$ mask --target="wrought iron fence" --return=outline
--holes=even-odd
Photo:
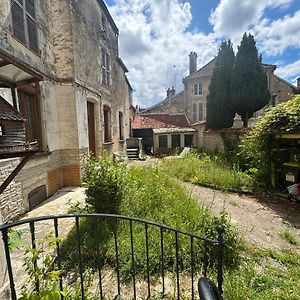
[[[126,216],[103,214],[69,214],[67,215],[57,215],[40,217],[23,220],[9,224],[1,225],[0,228],[2,235],[5,253],[7,272],[9,281],[10,299],[15,300],[19,297],[16,285],[17,279],[13,268],[11,249],[10,251],[9,231],[20,226],[26,226],[28,229],[28,236],[32,249],[37,249],[37,244],[36,229],[39,223],[46,221],[51,225],[56,241],[55,253],[53,255],[53,262],[58,270],[62,269],[61,245],[59,230],[63,225],[63,220],[73,220],[74,228],[76,235],[76,245],[78,257],[78,269],[80,284],[80,289],[81,299],[85,299],[84,271],[85,267],[82,258],[82,234],[89,234],[80,228],[81,220],[86,218],[98,220],[109,220],[117,224],[124,221],[127,225],[129,230],[128,238],[130,245],[131,280],[130,287],[131,285],[133,299],[139,299],[137,288],[136,268],[135,241],[133,226],[139,225],[139,230],[143,231],[144,240],[145,271],[146,269],[144,291],[148,300],[158,292],[157,285],[154,292],[151,283],[151,258],[149,252],[149,242],[150,232],[154,227],[160,237],[158,246],[160,262],[159,275],[160,295],[165,295],[168,287],[167,277],[172,273],[174,280],[174,295],[176,299],[180,299],[182,290],[181,281],[181,277],[183,273],[181,269],[181,256],[182,252],[180,240],[183,238],[189,243],[188,250],[185,248],[185,254],[190,258],[188,272],[185,271],[185,285],[187,277],[189,281],[189,295],[190,299],[195,299],[197,294],[196,288],[197,284],[197,279],[201,276],[207,276],[208,271],[212,272],[209,268],[213,266],[219,292],[222,294],[223,270],[223,256],[224,240],[223,235],[224,231],[221,226],[216,227],[218,239],[212,239],[200,236],[195,234],[154,222]],[[118,239],[118,230],[114,229],[112,233],[113,237],[114,251],[114,275],[116,278],[116,297],[121,298],[123,282],[120,273],[121,268],[120,263],[120,247]],[[98,276],[99,298],[104,300],[105,296],[105,290],[102,282],[103,276],[102,271],[105,266],[99,263],[101,255],[98,244],[97,249],[95,254],[98,268],[97,272]],[[166,238],[173,237],[174,241],[174,268],[170,271],[167,265],[167,256],[169,252],[166,245]],[[63,291],[64,285],[68,285],[64,276],[60,275],[59,284],[60,291]],[[40,288],[40,284],[38,276],[35,281],[33,289],[39,293]],[[37,259],[33,261],[34,270],[37,270],[39,261]],[[199,249],[203,251],[200,261],[197,257]],[[216,255],[212,258],[208,249],[212,249]],[[197,247],[201,242],[201,248]],[[102,242],[97,239],[97,243]]]

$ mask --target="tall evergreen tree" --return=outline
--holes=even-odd
[[[267,78],[261,63],[261,55],[259,57],[254,38],[251,34],[247,35],[246,32],[243,37],[236,56],[234,67],[232,75],[230,89],[231,93],[230,98],[230,106],[233,111],[242,117],[244,127],[248,127],[248,121],[253,115],[253,113],[264,107],[270,101],[270,95],[267,84]]]
[[[231,41],[229,39],[228,42],[222,42],[220,46],[215,65],[212,77],[209,88],[209,93],[207,97],[207,109],[206,128],[228,128],[232,127],[234,119],[234,113],[229,109],[230,85],[230,81],[232,73],[234,62],[234,53]]]

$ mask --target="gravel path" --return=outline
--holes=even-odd
[[[188,190],[200,205],[210,208],[215,215],[219,215],[221,211],[225,209],[228,213],[233,223],[236,224],[240,231],[244,234],[247,241],[261,247],[282,249],[293,248],[300,250],[297,246],[293,246],[280,236],[279,233],[286,229],[293,233],[300,242],[300,203],[292,202],[285,199],[272,199],[258,198],[253,196],[230,193],[226,193],[208,188],[193,185],[188,183],[184,183]]]

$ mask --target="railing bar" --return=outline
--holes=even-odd
[[[34,250],[36,250],[36,246],[35,231],[35,225],[34,221],[31,221],[30,224],[31,242],[33,251]],[[39,280],[37,276],[35,276],[35,289],[38,294],[39,292]],[[36,275],[38,273],[37,271],[38,267],[37,264],[37,260],[35,257],[33,263],[34,267],[34,271]]]
[[[164,261],[164,249],[163,232],[163,227],[160,228],[161,244],[161,264],[162,280],[162,295],[164,298],[165,292],[165,278]]]
[[[117,283],[118,293],[119,297],[121,294],[121,290],[120,277],[120,273],[119,256],[118,248],[117,233],[117,226],[115,226],[114,234],[115,250],[116,258],[117,274]]]
[[[224,242],[224,229],[220,224],[218,227],[217,225],[218,237],[218,248],[219,252],[218,261],[218,289],[221,296],[222,296],[223,292],[222,283],[223,285],[223,260]]]
[[[102,279],[102,278],[100,262],[100,244],[98,232],[99,228],[100,228],[99,223],[99,219],[96,219],[96,236],[97,252],[97,256],[96,260],[97,260],[98,271],[99,281],[100,299],[103,299]]]
[[[56,257],[57,262],[57,266],[59,271],[61,271],[61,262],[60,249],[60,245],[58,240],[59,236],[58,225],[58,219],[56,218],[54,218],[54,225],[55,233],[56,243],[56,247],[57,259]],[[60,291],[63,291],[63,286],[62,275],[60,272],[59,277],[59,283]],[[61,293],[61,299],[65,298],[64,297]]]
[[[191,237],[191,284],[192,284],[191,288],[192,300],[194,300],[194,250],[193,245],[194,247],[193,242],[193,237]]]
[[[131,246],[131,250],[132,266],[132,271],[133,285],[134,299],[136,299],[136,290],[135,273],[135,267],[134,252],[133,235],[132,224],[132,220],[130,220],[130,234]]]
[[[146,246],[146,250],[147,266],[147,282],[148,294],[148,298],[149,300],[151,296],[150,283],[150,275],[149,258],[149,250],[148,233],[148,225],[149,224],[145,223],[145,230]]]
[[[208,246],[206,242],[204,244],[204,267],[203,274],[205,278],[207,276],[208,262]]]
[[[11,295],[11,299],[13,300],[17,300],[17,299],[14,282],[13,273],[12,267],[10,254],[9,245],[8,229],[6,228],[5,227],[2,231],[2,237],[4,245],[5,254],[7,267],[9,279]]]
[[[178,246],[178,234],[176,230],[175,233],[175,244],[176,250],[175,248],[176,252],[176,269],[177,285],[177,299],[180,300],[180,290],[179,273],[179,259],[178,255],[179,257]]]
[[[85,299],[84,294],[84,283],[83,270],[82,266],[81,249],[81,244],[79,224],[79,216],[77,216],[75,217],[76,221],[76,227],[77,241],[79,260],[79,268],[80,276],[81,294],[82,300],[84,300]]]
[[[53,215],[26,219],[12,223],[8,224],[0,225],[0,231],[4,229],[5,228],[9,228],[29,223],[32,221],[36,222],[41,221],[51,220],[55,218],[61,219],[65,218],[88,217],[114,218],[119,219],[126,220],[130,220],[132,221],[155,226],[157,227],[166,229],[174,232],[176,231],[179,233],[205,241],[209,242],[209,243],[217,245],[219,240],[215,240],[204,237],[199,236],[183,230],[178,229],[162,224],[151,221],[149,221],[132,217],[118,215],[112,214],[92,214],[84,213],[82,214],[71,214]]]

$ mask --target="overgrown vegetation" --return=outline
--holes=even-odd
[[[107,212],[104,206],[97,202],[103,200],[95,190],[103,190],[112,201],[116,201],[117,205],[110,203],[109,207],[115,207],[114,213],[154,221],[211,238],[217,238],[216,226],[222,224],[225,228],[225,267],[230,268],[235,267],[239,259],[239,250],[243,244],[239,235],[224,213],[221,217],[215,217],[206,208],[200,208],[186,192],[182,185],[170,176],[165,176],[165,172],[156,166],[147,168],[135,167],[124,169],[124,165],[114,162],[107,158],[103,158],[98,161],[93,160],[88,163],[85,183],[90,204],[87,208],[89,212]],[[130,234],[128,222],[121,221],[117,224],[107,221],[96,222],[92,219],[85,219],[80,225],[83,260],[84,267],[94,267],[97,262],[95,257],[98,242],[100,242],[101,264],[109,264],[112,268],[116,266],[114,232],[116,232],[119,248],[119,262],[122,279],[126,282],[132,275]],[[145,242],[145,225],[133,224],[132,228],[134,240],[135,262],[135,268],[136,276],[140,278],[145,277],[147,268]],[[149,227],[149,244],[150,272],[153,277],[161,272],[160,229]],[[175,239],[174,232],[164,231],[164,243],[165,251],[164,262],[166,271],[175,271]],[[77,265],[76,229],[74,229],[69,235],[62,248],[67,267],[71,268]],[[190,239],[182,236],[179,239],[180,248],[179,257],[179,266],[181,271],[189,271],[191,262],[190,251]],[[195,263],[200,269],[203,258],[203,243],[195,243]],[[110,188],[115,195],[115,188],[122,185],[122,192],[115,198],[109,195]],[[210,250],[211,264],[216,256],[216,250],[214,246]],[[105,179],[112,178],[115,182],[114,186]],[[105,174],[91,174],[95,172],[102,172],[105,168]]]
[[[254,188],[254,182],[252,176],[240,170],[238,164],[230,164],[226,158],[221,154],[210,155],[203,153],[191,153],[183,158],[175,160],[165,160],[162,164],[161,169],[165,172],[181,180],[195,184],[219,189],[225,191],[252,192]]]
[[[279,251],[268,249],[260,249],[250,248],[244,253],[244,257],[238,269],[231,272],[227,272],[224,279],[224,291],[225,289],[224,299],[233,300],[271,300],[280,300],[278,299],[293,300],[300,299],[299,293],[300,285],[299,277],[300,273],[299,265],[300,263],[300,256],[291,250]]]
[[[283,132],[285,133],[300,132],[300,95],[296,95],[293,99],[287,102],[281,103],[267,111],[263,117],[258,121],[253,129],[246,135],[241,144],[241,153],[248,161],[248,167],[256,170],[255,175],[256,181],[268,187],[271,185],[271,165],[274,160],[274,156],[271,150],[276,147],[276,135]]]

